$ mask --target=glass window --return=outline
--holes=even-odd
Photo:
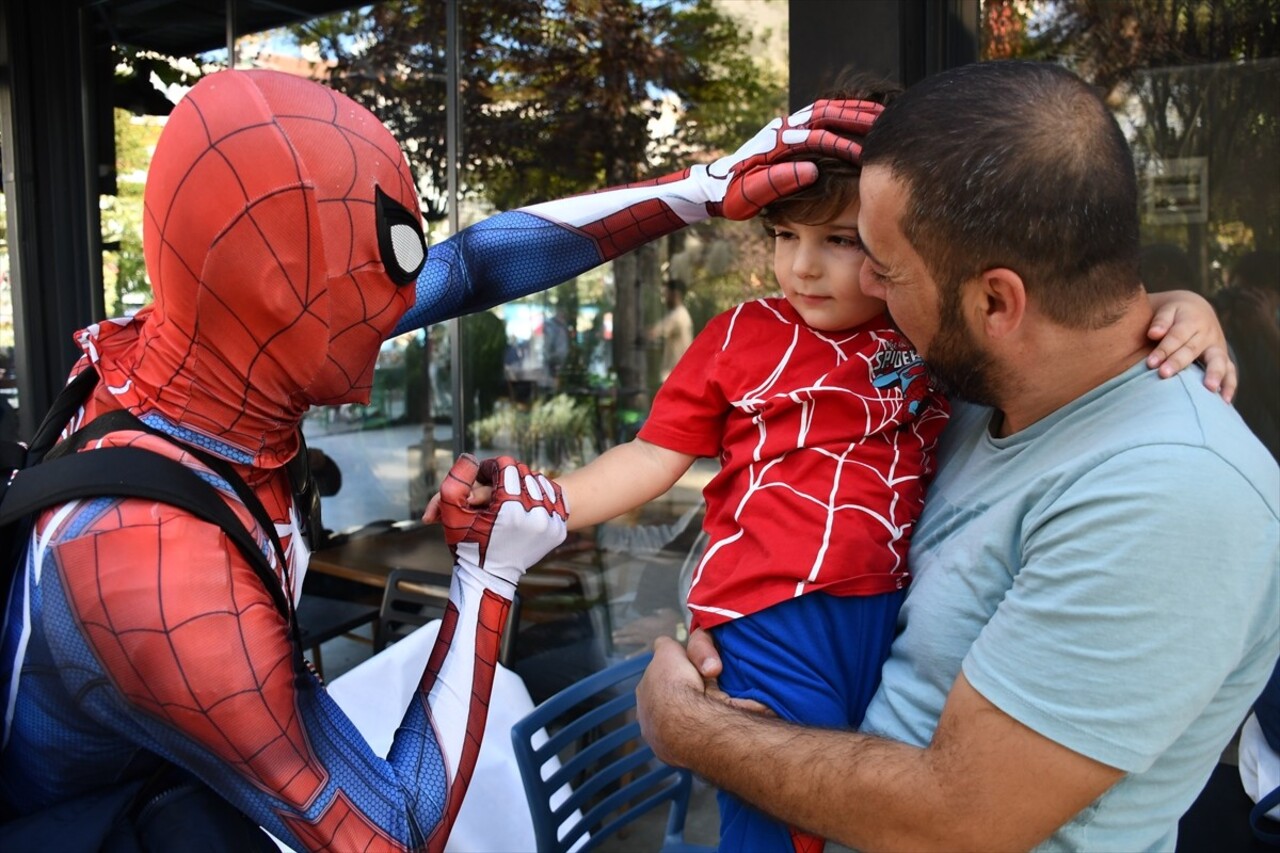
[[[1219,312],[1241,374],[1237,408],[1261,440],[1280,458],[1280,395],[1275,394],[1280,366],[1280,169],[1280,104],[1274,95],[1280,79],[1280,45],[1273,36],[1280,24],[1280,9],[1266,0],[1119,0],[1102,4],[1073,0],[984,0],[983,58],[1023,57],[1057,59],[1099,87],[1132,147],[1140,186],[1143,281],[1148,290],[1191,289],[1211,298]]]
[[[0,439],[18,439],[18,413],[19,401],[14,360],[15,344],[13,307],[8,248],[8,214],[4,189],[0,184]],[[0,151],[3,150],[4,139],[0,138]]]
[[[326,520],[334,530],[375,519],[414,520],[453,460],[455,445],[483,456],[511,454],[554,476],[637,434],[662,379],[664,342],[655,328],[667,311],[665,285],[672,277],[685,281],[693,331],[735,303],[773,291],[769,248],[759,224],[716,221],[672,235],[558,286],[389,343],[383,352],[372,405],[314,413],[307,421],[308,440],[335,457],[343,471],[343,490],[325,503]],[[750,1],[714,7],[713,22],[703,4],[680,4],[604,3],[594,18],[566,21],[559,6],[530,3],[515,21],[479,3],[459,5],[460,153],[456,166],[459,226],[465,227],[498,211],[664,174],[732,149],[786,107],[786,4]],[[572,578],[577,597],[526,598],[519,667],[535,698],[601,664],[608,655],[641,648],[658,629],[673,634],[682,614],[680,574],[697,552],[702,488],[718,468],[714,460],[699,460],[667,495],[595,531],[584,531],[541,568]],[[329,83],[371,107],[401,141],[419,180],[432,245],[448,237],[444,11],[442,4],[389,3],[309,22],[293,31],[298,51],[326,63]],[[583,50],[565,52],[565,27],[571,23]],[[571,618],[550,618],[551,610],[568,606]],[[612,48],[628,38],[629,50],[620,54]]]
[[[787,5],[761,0],[724,4],[607,2],[582,19],[556,4],[459,4],[460,152],[452,163],[447,143],[445,4],[425,1],[374,4],[237,39],[237,66],[276,69],[322,81],[371,108],[399,140],[418,180],[430,246],[450,237],[451,204],[461,228],[500,211],[668,173],[733,149],[786,107]],[[341,488],[324,499],[325,524],[335,532],[357,533],[416,522],[460,448],[485,456],[510,453],[556,475],[637,434],[664,375],[664,351],[674,348],[655,328],[668,310],[666,283],[680,278],[693,332],[735,303],[773,291],[770,250],[759,224],[713,220],[661,240],[556,287],[383,343],[369,403],[314,409],[303,422],[308,444],[331,458],[341,473]],[[586,531],[552,561],[575,578],[575,618],[593,667],[615,651],[643,646],[639,633],[621,634],[615,650],[613,631],[643,616],[673,633],[682,608],[678,575],[696,549],[702,488],[718,468],[714,460],[700,460],[668,495],[596,531]],[[118,193],[103,200],[107,300],[114,313],[127,313],[151,297],[140,257],[140,179],[164,118],[116,113]],[[154,75],[174,100],[200,75],[226,65],[226,51],[175,59],[121,50],[121,74]],[[531,678],[535,699],[555,680]],[[540,604],[525,601],[529,622],[538,624]],[[565,51],[570,25],[582,50]],[[450,175],[456,176],[457,199],[449,198]],[[544,649],[560,649],[557,639],[545,638]]]

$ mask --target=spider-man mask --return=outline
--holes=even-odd
[[[130,375],[168,414],[180,408],[183,421],[205,431],[223,432],[228,423],[211,412],[208,424],[200,422],[201,399],[239,401],[250,417],[293,422],[308,405],[368,401],[378,349],[415,298],[412,285],[426,258],[415,184],[397,142],[370,112],[342,94],[295,76],[265,71],[225,71],[203,78],[176,107],[161,137],[147,178],[144,247],[156,299],[143,331],[145,350]]]

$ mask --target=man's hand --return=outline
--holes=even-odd
[[[707,679],[718,678],[723,668],[715,643],[708,632],[700,628],[692,632],[687,642],[686,653],[689,662]]]
[[[442,486],[436,507],[449,545],[459,566],[475,570],[510,585],[499,589],[509,598],[523,572],[565,539],[567,511],[559,488],[544,476],[532,474],[526,465],[506,456],[480,461],[470,454],[463,454],[455,463]],[[479,506],[473,506],[474,495],[479,487],[492,487],[492,498]]]
[[[686,648],[667,636],[654,641],[654,656],[637,688],[637,713],[646,740],[663,761],[678,764],[678,745],[688,742],[684,737],[713,706],[706,701],[762,716],[775,716],[771,710],[757,701],[732,698],[719,689],[717,681],[722,665],[711,636],[704,629],[696,629],[690,636]]]
[[[821,100],[784,118],[775,119],[737,150],[707,166],[695,166],[690,173],[707,195],[708,212],[736,220],[746,220],[755,216],[766,206],[816,181],[819,169],[811,162],[793,162],[796,157],[830,156],[858,163],[861,153],[861,141],[883,108],[874,102]]]
[[[707,683],[686,656],[685,651],[673,638],[658,638],[654,645],[654,656],[637,687],[637,716],[645,740],[662,760],[678,766],[686,766],[678,749],[690,729],[699,725],[700,703],[707,698]]]

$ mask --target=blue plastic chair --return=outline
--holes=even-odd
[[[511,728],[514,753],[527,796],[539,853],[562,853],[582,841],[581,851],[592,849],[635,820],[667,802],[670,808],[662,851],[710,851],[715,848],[687,844],[682,840],[692,782],[690,772],[661,763],[643,740],[634,713],[636,684],[652,654],[626,660],[588,677],[553,695]],[[567,784],[573,789],[567,798],[553,807],[552,796]],[[535,748],[533,737],[544,728],[550,734],[546,742]],[[544,766],[558,756],[560,767],[544,778]]]

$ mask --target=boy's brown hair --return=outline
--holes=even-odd
[[[764,208],[760,215],[767,232],[771,233],[779,222],[788,222],[807,225],[821,225],[833,220],[858,199],[858,183],[861,171],[860,165],[839,158],[827,157],[802,158],[818,165],[819,175],[815,183]],[[864,100],[886,105],[903,91],[900,86],[883,78],[864,73],[846,71],[839,79],[835,88],[824,93],[821,98],[831,100]]]

